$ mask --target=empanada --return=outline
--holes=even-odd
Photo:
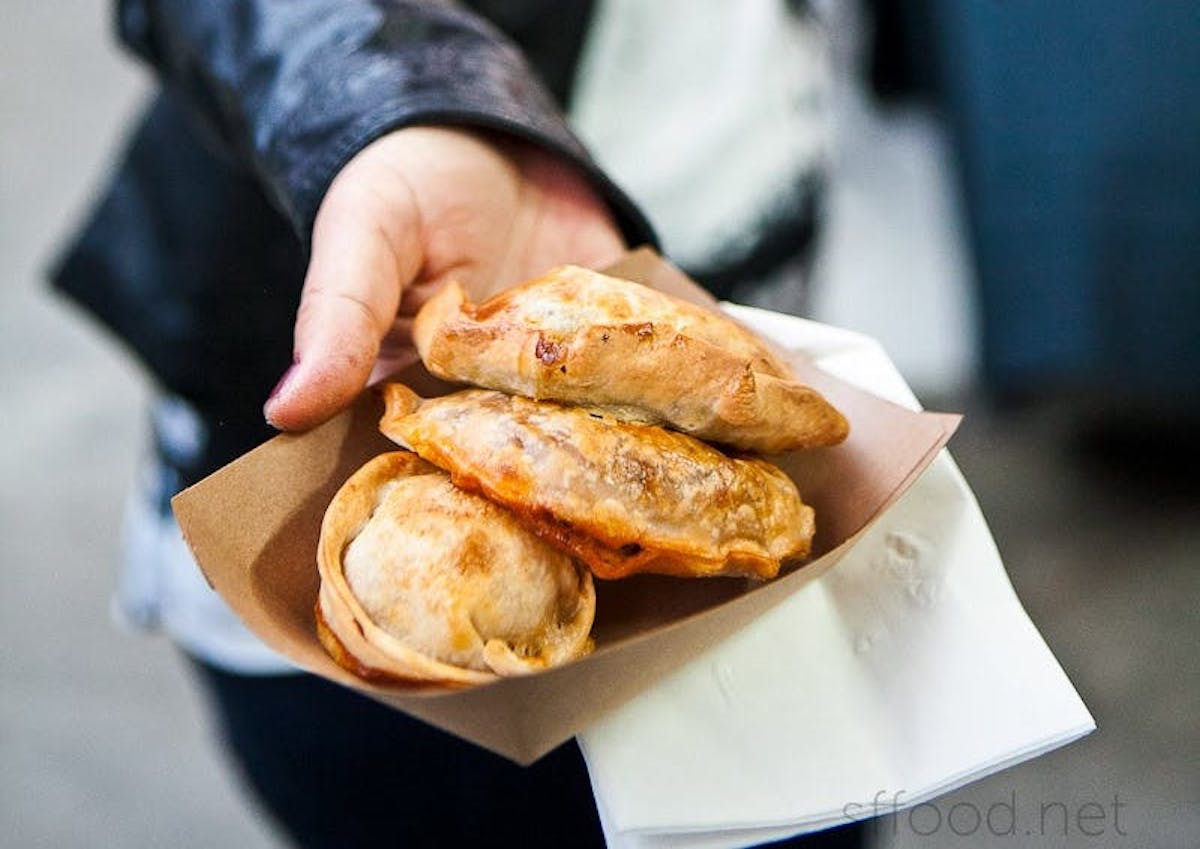
[[[598,411],[517,397],[490,390],[468,390],[423,401],[402,384],[384,386],[385,412],[379,428],[387,436],[449,472],[457,486],[479,492],[509,509],[536,533],[584,561],[597,577],[616,578],[639,572],[689,576],[736,575],[773,578],[784,561],[807,556],[814,530],[813,510],[802,503],[794,483],[780,470],[764,460],[734,458],[692,437],[655,426],[620,421]]]
[[[343,485],[325,513],[318,550],[321,583],[317,605],[318,633],[328,652],[340,663],[366,679],[397,683],[466,686],[561,664],[589,652],[595,599],[591,575],[568,556],[529,533],[503,508],[453,486],[447,475],[408,452],[392,452],[370,460]]]
[[[698,437],[750,451],[773,453],[840,443],[848,435],[848,422],[816,391],[795,381],[787,368],[760,339],[730,319],[638,284],[574,266],[564,266],[499,294],[478,305],[469,304],[461,287],[452,281],[419,311],[413,327],[414,342],[426,367],[438,377],[535,398],[604,408],[623,420],[665,425]]]

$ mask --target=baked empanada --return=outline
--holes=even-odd
[[[655,426],[620,421],[599,411],[527,399],[488,390],[468,390],[423,401],[402,384],[384,386],[385,412],[379,428],[387,436],[449,472],[457,486],[478,492],[506,507],[536,533],[584,561],[598,578],[619,578],[639,571],[684,576],[739,575],[773,578],[784,561],[808,556],[814,529],[813,510],[802,503],[794,483],[780,470],[764,460],[733,458],[692,437]]]
[[[412,329],[416,347],[426,367],[438,377],[530,397],[604,408],[623,420],[665,425],[695,436],[750,451],[773,453],[840,443],[848,435],[848,422],[816,391],[795,381],[787,368],[760,339],[734,321],[645,286],[574,266],[565,266],[503,292],[478,305],[469,304],[461,287],[452,281],[419,311]]]
[[[590,651],[595,599],[591,575],[569,557],[528,532],[507,511],[474,494],[455,488],[446,474],[408,452],[393,452],[371,459],[342,486],[325,513],[318,550],[321,583],[317,605],[318,635],[336,661],[367,679],[397,683],[463,686],[535,671],[569,661]]]

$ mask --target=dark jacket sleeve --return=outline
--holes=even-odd
[[[221,149],[255,175],[307,244],[319,203],[336,173],[355,153],[385,132],[408,125],[456,125],[503,132],[539,144],[576,163],[606,198],[629,244],[654,243],[654,232],[636,207],[594,164],[516,48],[494,28],[471,13],[446,3],[388,0],[118,0],[118,22],[122,40],[155,69],[166,88],[196,116]]]

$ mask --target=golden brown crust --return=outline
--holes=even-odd
[[[698,437],[750,451],[773,453],[840,443],[848,433],[848,423],[818,392],[797,382],[763,342],[732,320],[646,287],[578,267],[564,266],[499,294],[478,305],[469,304],[461,287],[452,281],[423,307],[414,321],[414,341],[427,368],[440,377],[530,397],[605,408],[624,420],[666,425]]]
[[[456,484],[504,505],[537,534],[586,563],[598,577],[621,577],[641,571],[684,576],[745,575],[766,578],[775,576],[782,562],[808,556],[814,529],[813,515],[783,471],[760,459],[730,457],[692,437],[653,426],[620,421],[600,411],[536,401],[485,390],[469,390],[423,401],[402,385],[390,384],[384,388],[385,412],[380,427],[383,433],[449,473]]]
[[[319,602],[314,607],[314,615],[318,640],[329,656],[340,666],[362,679],[376,685],[397,688],[419,688],[430,683],[424,680],[402,677],[364,665],[357,657],[350,652],[327,623]],[[450,688],[460,688],[468,685],[459,682],[442,681],[436,683],[440,686]]]
[[[408,452],[394,452],[371,459],[343,485],[325,513],[318,549],[318,565],[321,581],[316,610],[318,635],[331,658],[365,680],[392,686],[468,686],[557,665],[589,652],[595,597],[589,573],[529,534],[500,507],[454,488],[444,473]]]

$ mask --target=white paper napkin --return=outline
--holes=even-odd
[[[946,452],[831,571],[713,650],[579,735],[608,844],[614,849],[747,846],[907,807],[1067,743],[1095,729],[1095,722],[1014,594],[977,503]],[[916,409],[917,401],[879,345],[867,337],[794,318],[742,307],[728,307],[730,313],[789,348],[804,350],[830,372],[897,403]]]

